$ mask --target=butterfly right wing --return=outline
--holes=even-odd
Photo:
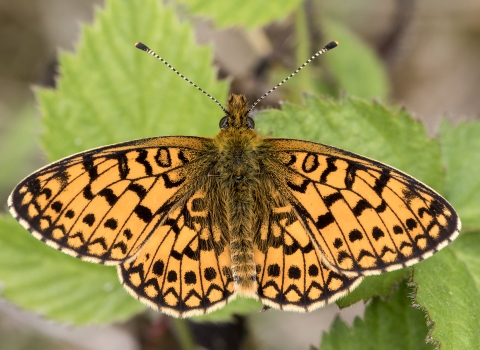
[[[377,274],[409,266],[427,258],[457,237],[461,226],[460,219],[450,204],[441,196],[421,182],[398,170],[382,163],[350,152],[326,145],[305,141],[282,139],[269,139],[265,141],[274,150],[271,154],[272,159],[277,159],[278,164],[272,166],[275,170],[275,174],[281,174],[282,179],[277,182],[277,187],[294,208],[322,256],[324,263],[337,272],[350,276],[363,276]]]
[[[196,137],[156,137],[107,146],[76,154],[48,165],[27,177],[14,189],[9,199],[10,210],[14,217],[37,238],[57,249],[84,260],[111,265],[115,265],[136,254],[174,205],[184,197],[192,185],[190,174],[196,159],[210,140]]]

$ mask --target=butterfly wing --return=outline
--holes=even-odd
[[[230,250],[225,237],[212,219],[211,213],[203,190],[198,190],[185,204],[169,213],[166,219],[144,246],[137,256],[130,261],[118,266],[119,278],[130,293],[155,309],[176,317],[187,317],[207,313],[225,305],[228,301],[234,298],[234,286],[231,268]]]
[[[407,174],[381,163],[334,147],[305,141],[274,139],[266,139],[267,143],[271,148],[279,168],[276,173],[286,174],[276,184],[289,201],[320,252],[325,263],[335,271],[352,276],[377,274],[411,265],[432,255],[458,236],[461,225],[459,218],[449,203],[433,190]]]
[[[14,217],[37,238],[58,249],[75,257],[94,262],[115,265],[135,255],[152,233],[164,220],[167,214],[191,187],[191,179],[187,174],[210,139],[187,137],[159,137],[134,141],[103,147],[73,155],[46,166],[24,179],[13,191],[9,199],[9,207]]]
[[[279,192],[272,190],[273,186],[270,186],[270,211],[268,215],[259,219],[257,226],[258,230],[254,240],[254,257],[257,269],[258,296],[264,304],[278,309],[304,312],[316,309],[334,301],[354,289],[361,281],[363,277],[348,277],[333,271],[322,263],[321,255],[314,245],[312,238],[301,222],[292,205],[283,199]]]

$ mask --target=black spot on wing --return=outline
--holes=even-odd
[[[394,227],[393,225],[393,230],[394,234],[398,235],[399,234],[403,234],[404,231],[403,231],[402,227],[401,227],[397,225],[395,225]]]
[[[112,230],[115,230],[117,228],[118,224],[117,220],[113,218],[110,218],[106,220],[104,224],[104,227],[108,228]]]
[[[406,225],[409,230],[412,230],[417,227],[417,223],[414,219],[410,218],[406,220]]]
[[[379,227],[375,226],[372,231],[372,237],[377,241],[382,237],[386,236],[385,235],[385,234]]]
[[[170,152],[168,148],[164,147],[159,147],[156,154],[154,158],[158,166],[166,168],[171,167],[172,163]]]
[[[288,270],[288,277],[292,279],[300,279],[301,275],[301,270],[296,266],[291,266]]]
[[[135,214],[143,221],[146,223],[149,223],[153,219],[153,215],[150,209],[140,204],[136,206],[134,210]]]
[[[163,261],[161,260],[157,260],[154,264],[152,270],[153,273],[158,276],[162,276],[164,272],[165,266]]]
[[[123,235],[125,236],[127,240],[130,240],[131,239],[133,235],[130,229],[126,228],[128,229],[126,229],[123,231]]]
[[[340,238],[336,238],[334,241],[333,246],[334,244],[334,247],[338,249],[339,248],[343,246],[343,243],[341,239]]]
[[[190,163],[189,162],[188,158],[186,158],[182,150],[179,150],[178,155],[178,159],[184,164]]]
[[[188,271],[184,274],[184,278],[185,284],[190,285],[195,284],[197,281],[197,277],[194,271]]]
[[[356,172],[356,167],[351,163],[350,162],[346,170],[345,183],[345,187],[350,190],[351,190],[353,184],[355,180]]]
[[[176,271],[175,271],[171,270],[173,271],[169,271],[167,275],[167,281],[171,283],[174,282],[176,282],[178,277],[177,278],[177,274]]]
[[[147,161],[148,151],[143,149],[139,149],[138,151],[137,149],[138,154],[137,159],[136,157],[135,161],[143,166],[145,170],[146,175],[148,176],[152,176],[153,169],[152,168],[149,162]]]
[[[108,188],[103,188],[98,194],[103,197],[104,197],[110,206],[113,206],[118,200],[118,196],[115,195],[112,189]]]
[[[56,202],[52,203],[51,207],[55,212],[59,213],[61,210],[63,206],[63,204],[59,201],[54,201]]]
[[[325,213],[327,214],[320,215],[315,223],[315,226],[320,230],[335,222],[335,219],[332,213],[330,212]]]
[[[143,186],[137,183],[130,183],[127,188],[127,190],[136,193],[140,200],[145,198],[147,191]]]
[[[343,200],[343,197],[340,192],[336,192],[327,196],[323,199],[325,204],[328,208],[332,206],[335,202],[339,200]]]
[[[375,184],[373,188],[374,191],[381,197],[383,190],[386,186],[390,178],[390,170],[386,169],[382,169],[381,175],[380,178],[379,178],[375,180]]]
[[[280,272],[281,270],[279,265],[277,264],[270,264],[267,269],[267,272],[268,276],[272,277],[276,277],[280,276]]]
[[[302,163],[302,169],[305,173],[309,173],[313,172],[317,169],[318,169],[319,164],[318,157],[316,154],[312,153],[308,153],[305,157],[303,162]]]
[[[130,170],[128,166],[128,160],[126,154],[122,152],[122,153],[117,154],[115,157],[118,163],[118,169],[120,177],[120,178],[124,179],[127,178],[128,175]]]
[[[332,158],[330,157],[326,159],[327,164],[327,168],[325,169],[321,175],[320,179],[320,183],[326,183],[328,175],[331,173],[336,171],[337,170],[337,166],[333,163],[335,163],[335,158]]]
[[[82,193],[85,199],[90,200],[88,201],[94,200],[92,199],[96,196],[92,193],[91,189],[91,185],[89,184],[85,186]]]
[[[95,220],[95,215],[93,213],[89,213],[84,217],[82,221],[90,227],[94,224]]]
[[[428,209],[423,207],[422,207],[418,209],[418,214],[420,218],[423,218],[423,216],[425,213],[429,214]]]
[[[367,209],[372,208],[371,204],[364,199],[361,199],[355,206],[352,210],[355,216],[357,217],[361,215],[365,209]]]
[[[93,181],[98,178],[98,170],[96,166],[94,164],[92,154],[87,154],[83,156],[82,163],[85,170],[88,174],[91,181]]]
[[[217,274],[214,268],[210,267],[208,267],[204,269],[204,276],[207,281],[211,281],[216,278]]]
[[[349,232],[349,239],[352,243],[363,238],[363,234],[358,229],[354,229]]]

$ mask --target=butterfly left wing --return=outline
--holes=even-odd
[[[301,312],[312,311],[334,301],[348,293],[359,285],[363,277],[349,277],[331,270],[323,264],[321,254],[314,246],[313,241],[308,232],[302,224],[292,205],[288,204],[271,183],[269,187],[268,212],[265,217],[259,216],[255,225],[254,244],[254,257],[257,268],[258,297],[264,304],[277,309]]]
[[[333,147],[306,141],[275,139],[264,140],[272,151],[272,156],[276,162],[272,167],[276,174],[284,174],[276,185],[291,203],[321,254],[324,261],[331,269],[350,276],[371,275],[393,270],[408,266],[428,257],[445,246],[457,237],[461,226],[459,218],[449,203],[437,193],[417,180],[402,172],[379,162]]]
[[[187,175],[204,148],[209,139],[190,137],[157,137],[102,147],[74,155],[50,164],[30,175],[17,185],[9,198],[9,205],[12,215],[37,238],[57,249],[76,257],[93,262],[115,265],[134,255],[164,219],[169,210],[182,198],[192,185],[192,178]]]
[[[118,267],[119,277],[125,287],[132,295],[153,308],[170,315],[177,317],[186,317],[205,314],[223,306],[235,297],[229,246],[225,236],[212,219],[212,213],[205,197],[205,191],[197,190],[188,200],[185,205],[175,208],[142,248],[138,255]]]

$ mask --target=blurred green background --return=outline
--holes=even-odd
[[[354,95],[372,96],[402,106],[426,124],[428,134],[437,135],[441,119],[462,120],[478,118],[480,109],[479,89],[480,77],[480,2],[472,0],[461,0],[454,3],[446,0],[400,1],[373,0],[353,1],[316,0],[296,3],[305,11],[296,11],[260,28],[251,22],[249,27],[229,27],[228,17],[214,25],[211,20],[188,14],[187,4],[171,2],[181,18],[194,23],[197,42],[213,44],[219,78],[231,80],[231,91],[246,94],[251,101],[266,91],[327,42],[339,37],[327,37],[328,28],[336,33],[355,33],[383,65],[386,75],[383,86],[372,86],[372,91],[357,91],[348,78],[348,72],[335,72],[335,62],[330,62],[331,72],[340,82],[336,90],[326,75],[312,87],[312,80],[301,74],[283,88],[271,95],[263,106],[277,107],[280,99],[300,101],[300,91],[317,92],[338,95],[341,88]],[[39,146],[40,124],[34,94],[35,86],[54,86],[57,69],[57,50],[74,51],[79,38],[80,23],[92,23],[95,8],[104,6],[102,1],[81,0],[50,0],[28,1],[0,0],[0,190],[0,209],[6,212],[6,199],[11,190],[20,179],[47,162]],[[182,332],[182,326],[151,311],[123,324],[109,326],[73,328],[57,325],[2,301],[0,305],[0,349],[182,349],[177,332]],[[280,317],[274,313],[254,314],[248,317],[248,323],[239,317],[233,329],[248,337],[245,348],[272,349],[308,349],[310,344],[318,344],[323,330],[328,329],[339,309],[334,305],[305,315],[285,313]],[[349,322],[365,308],[360,304],[341,312],[341,317]],[[166,68],[158,64],[158,71],[167,74]],[[336,52],[335,59],[341,60],[342,52]],[[157,52],[162,56],[168,57],[168,52]],[[145,328],[150,333],[145,341]],[[329,54],[319,60],[329,60]],[[298,23],[311,24],[302,27]],[[321,12],[321,21],[316,15]],[[133,45],[125,50],[134,50]],[[300,36],[310,40],[299,40]],[[327,23],[330,18],[335,24]]]

